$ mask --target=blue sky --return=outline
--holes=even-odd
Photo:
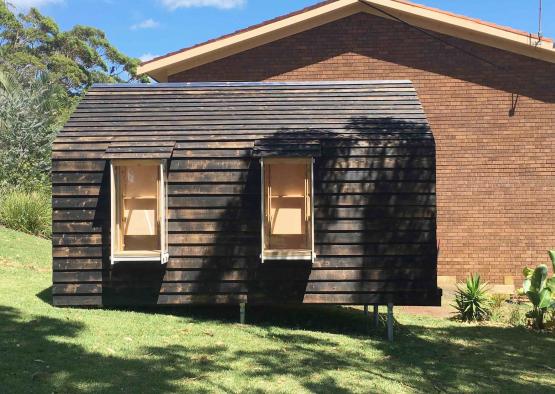
[[[21,9],[31,6],[36,6],[45,14],[54,18],[63,29],[68,29],[78,23],[97,27],[105,31],[109,39],[122,51],[128,55],[145,59],[192,45],[319,2],[319,0],[7,0]],[[537,32],[539,0],[413,0],[419,3],[527,31]],[[555,37],[555,0],[544,0],[543,13],[543,30],[545,36]]]

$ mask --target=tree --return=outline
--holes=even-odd
[[[0,68],[0,187],[15,186],[27,189],[36,189],[48,183],[51,144],[56,130],[59,126],[60,112],[64,110],[64,101],[59,99],[65,96],[65,92],[61,86],[50,82],[44,74],[35,78],[22,80],[16,75]]]
[[[15,14],[12,7],[4,0],[0,0],[0,64],[24,73],[31,67],[33,74],[36,70],[49,73],[50,78],[64,85],[69,96],[78,96],[94,83],[108,83],[137,81],[148,82],[147,76],[137,76],[136,70],[140,60],[123,55],[110,43],[102,31],[93,27],[77,25],[68,31],[61,31],[54,20],[41,14],[36,8],[32,8],[26,13]]]

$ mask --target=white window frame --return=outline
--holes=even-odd
[[[117,262],[138,262],[159,261],[162,265],[169,261],[167,225],[167,211],[168,203],[167,188],[166,165],[166,160],[134,159],[123,159],[121,160],[110,160],[110,224],[111,228],[110,241],[110,260],[112,265]],[[152,256],[131,255],[121,256],[117,256],[115,250],[115,246],[118,242],[117,237],[116,225],[117,221],[117,200],[115,167],[137,162],[141,163],[153,161],[158,163],[160,181],[158,191],[160,208],[160,254]]]
[[[316,256],[315,250],[314,227],[314,218],[315,214],[314,209],[314,157],[272,157],[267,159],[270,161],[273,159],[301,159],[308,160],[310,164],[310,197],[311,221],[310,228],[311,246],[310,255],[299,255],[291,254],[286,251],[282,254],[265,255],[265,206],[265,182],[264,175],[265,171],[264,164],[264,158],[260,158],[260,164],[261,174],[260,176],[261,186],[261,253],[260,257],[263,264],[265,260],[309,260],[313,263]]]

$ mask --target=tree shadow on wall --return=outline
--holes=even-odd
[[[398,304],[415,302],[413,291],[434,293],[436,289],[436,269],[437,261],[435,211],[435,146],[433,136],[425,120],[408,121],[391,117],[352,117],[338,130],[315,128],[283,128],[260,139],[258,143],[287,155],[305,156],[304,150],[313,149],[315,142],[321,147],[322,155],[317,158],[314,166],[315,220],[315,244],[320,268],[355,268],[353,276],[336,285],[319,281],[312,283],[310,291],[315,294],[330,292],[348,294],[383,293],[379,303],[386,302],[386,296]],[[215,288],[222,294],[230,289],[229,302],[237,302],[246,294],[249,303],[298,303],[303,301],[313,268],[309,261],[275,261],[260,263],[260,166],[257,160],[252,159],[241,193],[227,204],[222,217],[235,219],[222,221],[222,230],[214,234],[214,255],[205,258],[206,270],[200,271],[200,280],[192,285],[194,293],[210,293]],[[226,257],[229,265],[238,258],[247,260],[240,270],[230,274],[222,268]],[[237,237],[245,227],[252,229],[248,242],[238,242]]]
[[[186,303],[201,304],[238,304],[246,301],[250,269],[257,264],[260,254],[260,239],[258,235],[260,226],[259,205],[260,207],[260,169],[256,162],[250,161],[248,157],[240,157],[239,159],[249,163],[246,168],[232,172],[234,176],[216,185],[212,181],[200,182],[202,186],[212,187],[208,196],[216,202],[203,202],[201,206],[184,206],[184,208],[202,209],[206,216],[195,219],[195,224],[206,227],[189,231],[180,231],[175,233],[190,236],[191,243],[177,245],[190,251],[175,257],[184,262],[184,268],[172,267],[173,283],[164,283],[165,294],[171,296],[181,295],[188,298]],[[202,170],[208,175],[216,173],[226,174],[226,171],[207,170]],[[214,163],[218,158],[211,159]],[[196,197],[204,196],[200,194]]]
[[[315,244],[319,268],[350,268],[358,270],[341,284],[332,285],[316,282],[310,285],[313,292],[359,293],[382,292],[381,303],[385,302],[387,293],[396,293],[391,299],[397,303],[412,303],[414,296],[410,291],[436,292],[436,267],[437,263],[435,179],[435,145],[433,135],[425,120],[407,120],[391,117],[375,118],[361,116],[350,118],[341,130],[305,129],[283,129],[263,139],[268,146],[290,143],[294,154],[302,155],[302,147],[317,142],[321,147],[321,156],[316,158],[314,166]],[[311,270],[296,262],[298,271],[288,272],[281,286],[268,293],[286,296],[290,288],[295,287],[297,292],[291,301],[302,301]],[[265,264],[258,270],[280,270]],[[341,271],[337,271],[337,276],[328,280],[339,280]]]
[[[316,217],[321,226],[316,238],[320,248],[320,255],[338,261],[344,256],[350,256],[352,263],[359,262],[359,267],[368,270],[359,273],[361,281],[351,285],[354,292],[378,291],[384,293],[384,299],[398,304],[427,303],[426,298],[416,301],[415,292],[436,292],[437,266],[435,160],[435,140],[426,120],[406,120],[388,117],[378,119],[361,116],[352,118],[346,128],[358,138],[349,140],[342,139],[329,141],[327,153],[317,164],[317,179],[321,182],[315,184],[317,207]]]

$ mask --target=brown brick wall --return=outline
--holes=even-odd
[[[523,265],[548,261],[546,249],[555,247],[555,167],[555,65],[453,38],[442,36],[446,40],[498,65],[495,67],[400,23],[369,15],[359,14],[170,77],[170,81],[223,81],[295,80],[407,79],[414,82],[434,133],[437,149],[438,236],[440,244],[439,275],[464,277],[470,272],[479,272],[493,283],[502,283],[505,275],[514,275],[519,279]],[[510,115],[512,102],[517,102],[514,115]]]

